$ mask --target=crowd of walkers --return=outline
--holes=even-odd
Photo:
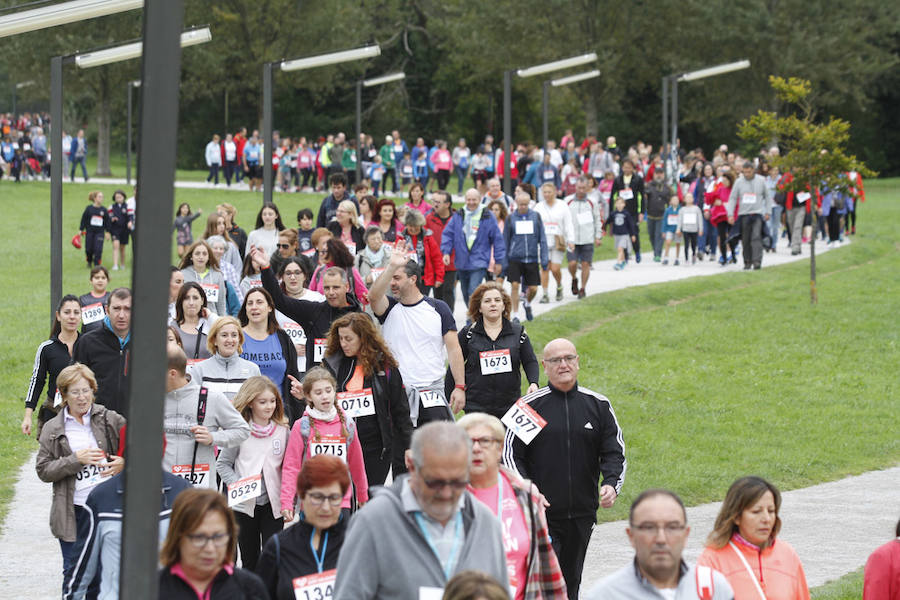
[[[462,207],[455,211],[446,176],[419,180],[414,162],[405,204],[377,195],[387,178],[349,179],[350,166],[327,164],[328,193],[316,214],[303,208],[292,229],[275,203],[262,206],[249,233],[238,225],[236,208],[223,202],[207,218],[203,236],[195,241],[191,224],[201,213],[182,203],[173,219],[180,263],[170,269],[167,359],[160,523],[160,598],[578,598],[587,547],[599,509],[614,506],[626,476],[625,439],[609,398],[580,385],[578,349],[567,339],[551,340],[539,356],[517,314],[520,302],[531,320],[531,303],[562,300],[562,264],[566,257],[574,297],[584,297],[595,248],[611,228],[622,269],[630,258],[640,263],[639,226],[646,221],[656,261],[665,262],[672,243],[683,242],[691,258],[733,261],[741,244],[746,268],[759,267],[765,236],[778,240],[782,213],[793,245],[817,232],[804,231],[804,216],[820,209],[834,214],[839,239],[854,200],[814,189],[807,197],[779,191],[784,179],[768,169],[764,155],[748,161],[719,148],[710,162],[697,150],[662,158],[641,144],[622,154],[611,137],[605,145],[590,138],[578,146],[573,138],[543,150],[521,147],[512,196],[502,192],[500,169],[482,160],[493,141],[485,140],[460,171],[480,185],[464,190]],[[38,476],[53,485],[50,531],[59,540],[64,566],[63,598],[118,598],[118,562],[131,340],[131,290],[107,290],[109,275],[99,258],[114,215],[127,232],[135,227],[123,192],[116,192],[110,209],[94,191],[81,223],[91,278],[89,293],[61,298],[50,337],[37,350],[21,431],[39,437]],[[632,503],[627,531],[636,552],[635,561],[588,592],[588,597],[809,598],[798,555],[778,536],[781,496],[773,483],[747,476],[732,484],[698,566],[684,564],[680,554],[689,531],[683,504],[672,490],[646,490]],[[459,329],[453,315],[458,282],[468,321]],[[371,163],[387,168],[379,150]],[[401,140],[395,131],[382,149]]]

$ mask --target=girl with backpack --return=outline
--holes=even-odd
[[[349,515],[351,504],[351,491],[354,487],[357,504],[361,505],[368,501],[368,484],[362,451],[354,420],[347,417],[336,401],[336,379],[322,367],[314,367],[308,371],[302,383],[307,409],[303,416],[295,422],[291,431],[283,464],[281,494],[281,513],[288,522],[294,519],[294,502],[297,490],[297,476],[306,460],[317,455],[328,455],[336,457],[348,464],[353,485],[345,493],[341,505],[342,511]]]

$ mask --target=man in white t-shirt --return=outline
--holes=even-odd
[[[406,259],[406,253],[395,251],[385,271],[375,281],[369,291],[369,300],[374,313],[382,325],[383,335],[398,364],[408,396],[412,423],[417,427],[434,420],[453,420],[455,414],[465,407],[465,383],[464,363],[457,335],[455,320],[447,304],[441,300],[423,296],[416,284],[422,273],[421,268],[416,261]],[[444,390],[445,362],[447,358],[456,384],[448,403]],[[389,284],[393,297],[385,296]]]

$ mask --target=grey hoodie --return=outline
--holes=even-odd
[[[738,216],[754,214],[767,215],[771,213],[773,200],[769,193],[763,177],[756,175],[748,181],[742,174],[733,187],[727,205],[727,211],[729,216],[734,214],[735,202],[739,200],[738,207]]]
[[[186,465],[189,472],[195,445],[194,437],[189,428],[197,424],[197,417],[200,385],[191,380],[187,385],[167,393],[165,397],[164,412],[164,432],[166,445],[162,463],[163,469],[171,473],[175,465]],[[195,465],[208,465],[208,470],[205,476],[198,480],[199,487],[216,488],[216,460],[213,447],[222,447],[226,448],[240,445],[250,434],[250,426],[222,393],[210,390],[208,394],[205,418],[203,422],[212,435],[213,445],[198,444]]]
[[[440,562],[431,549],[413,515],[405,511],[401,498],[401,490],[410,476],[400,476],[390,487],[377,487],[370,502],[352,517],[338,561],[334,600],[365,600],[379,598],[415,599],[420,597],[420,587],[444,589],[447,581]],[[466,490],[463,494],[462,510],[465,537],[455,569],[455,573],[467,570],[479,570],[495,578],[505,589],[509,589],[508,578],[500,523],[487,506],[476,500]]]
[[[229,401],[233,400],[243,383],[252,376],[260,376],[260,371],[258,365],[241,357],[236,353],[226,358],[216,353],[207,359],[192,365],[191,372],[198,385],[205,385],[211,392],[216,391],[224,394]]]

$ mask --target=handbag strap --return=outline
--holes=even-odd
[[[729,541],[729,545],[738,556],[746,569],[754,585],[762,600],[768,600],[760,585],[757,577],[741,551],[736,546],[733,542]]]

